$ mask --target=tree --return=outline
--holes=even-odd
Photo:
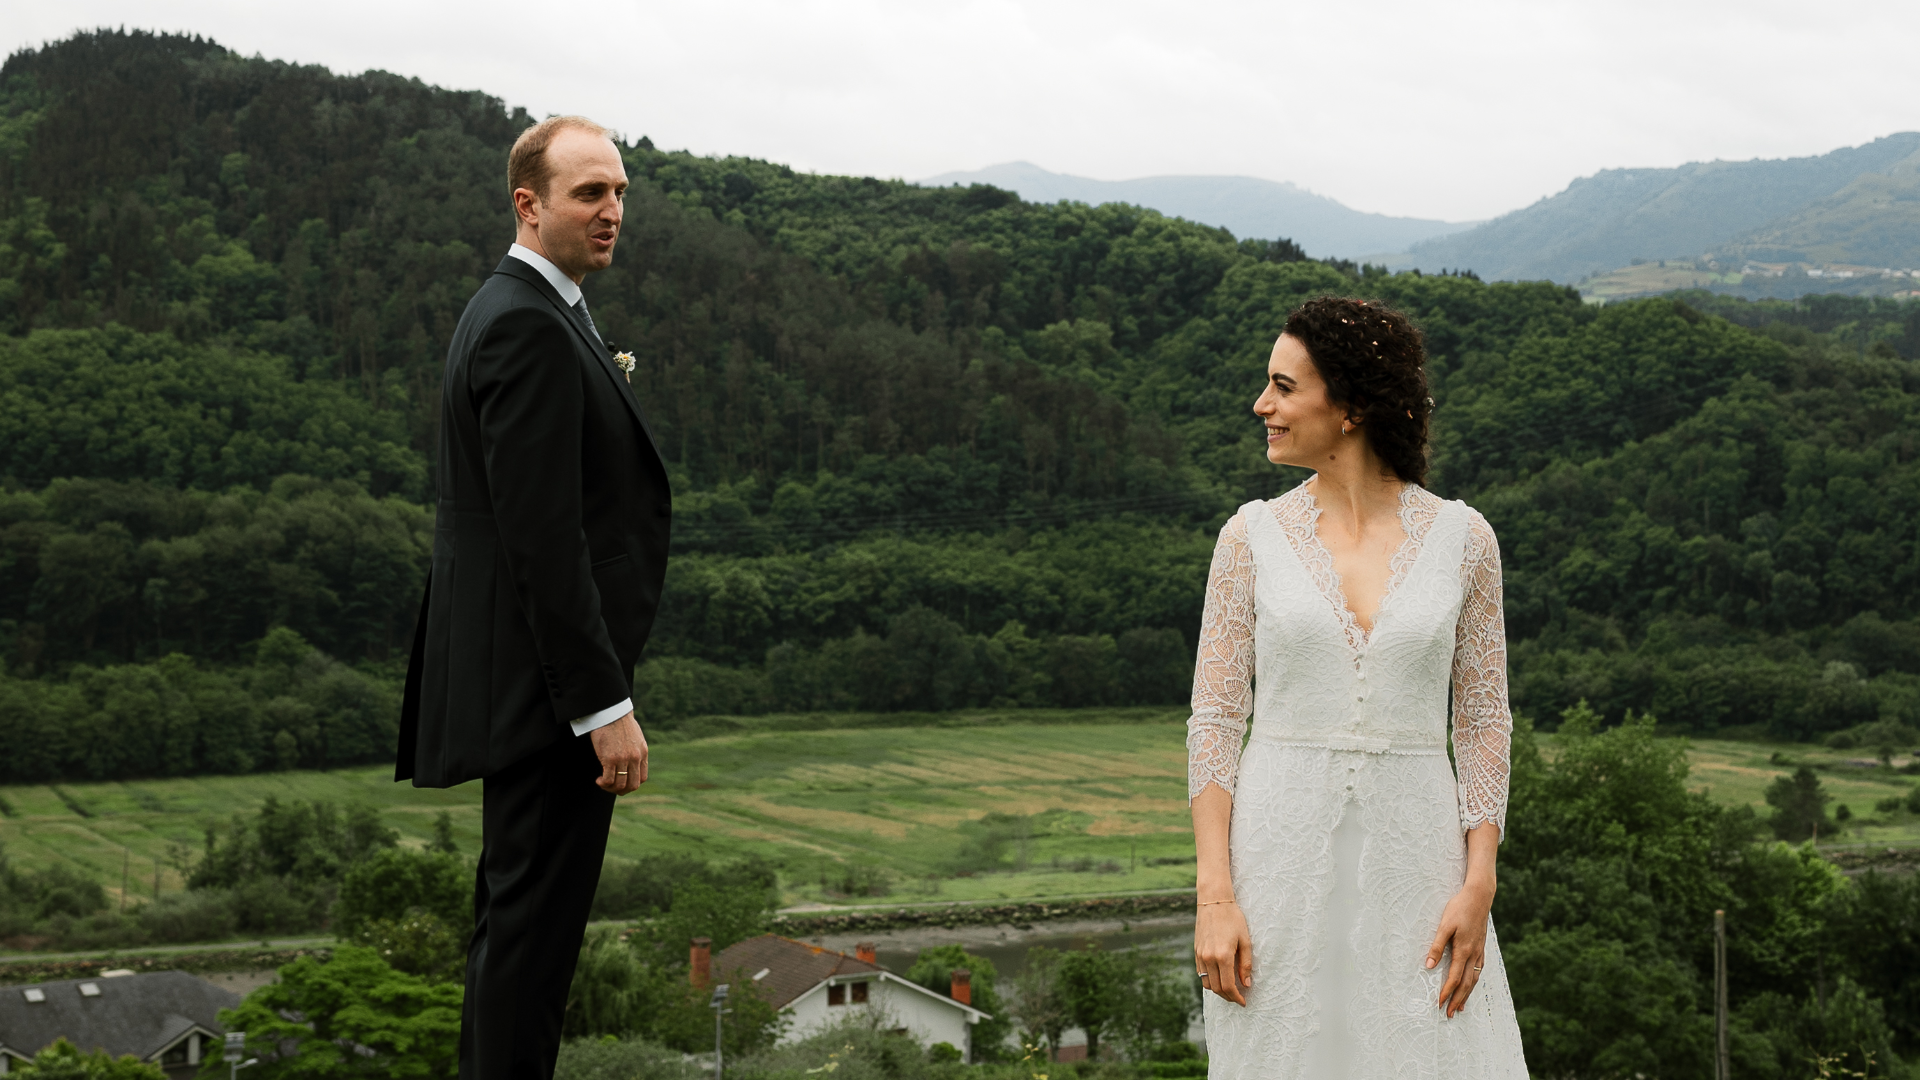
[[[63,1036],[35,1055],[28,1064],[16,1066],[10,1076],[30,1080],[166,1080],[167,1074],[157,1066],[140,1060],[131,1055],[112,1058],[105,1050],[97,1049],[91,1053],[83,1053]]]
[[[1832,799],[1824,790],[1818,777],[1811,767],[1802,765],[1790,777],[1780,776],[1765,790],[1765,800],[1774,810],[1769,824],[1780,839],[1791,841],[1817,839],[1823,827],[1831,836],[1837,829],[1827,815],[1826,804]]]
[[[1745,1075],[1795,1075],[1868,1077],[1903,1075],[1902,1062],[1893,1049],[1890,1030],[1881,1002],[1868,996],[1859,985],[1842,976],[1825,994],[1810,994],[1798,1000],[1783,994],[1766,991],[1744,1005],[1736,1018],[1737,1071]]]
[[[1061,952],[1046,946],[1036,946],[1028,950],[1025,969],[1015,978],[1013,1000],[1021,1026],[1020,1037],[1023,1046],[1044,1048],[1050,1060],[1057,1055],[1063,1033],[1073,1023],[1060,979]]]
[[[457,1073],[462,987],[457,983],[432,981],[395,970],[370,949],[342,945],[325,961],[305,957],[280,969],[280,981],[255,990],[235,1009],[222,1011],[219,1018],[227,1030],[247,1033],[247,1052],[262,1059],[258,1074],[263,1080],[378,1075],[394,1077],[451,1077]]]
[[[1163,956],[1147,951],[1131,952],[1123,1007],[1115,1021],[1106,1029],[1106,1034],[1120,1045],[1130,1061],[1154,1060],[1163,1049],[1185,1041],[1194,1014],[1199,1005],[1192,979]]]
[[[696,880],[682,883],[674,892],[671,910],[656,923],[659,939],[671,947],[683,950],[693,937],[709,937],[716,952],[734,943],[766,932],[776,903],[772,891],[759,883],[722,882],[717,884]]]
[[[371,921],[412,912],[429,914],[462,936],[471,929],[473,888],[471,864],[457,855],[431,851],[420,852],[395,847],[382,849],[350,866],[341,879],[339,897],[333,909],[334,930],[344,936],[351,936]]]
[[[395,847],[380,850],[349,867],[340,882],[339,896],[332,909],[333,931],[343,939],[374,949],[392,966],[404,972],[440,979],[457,978],[464,971],[468,942],[472,932],[473,872],[468,862],[456,854],[434,851],[415,852]]]
[[[1104,1031],[1121,1019],[1126,1009],[1127,965],[1122,957],[1090,944],[1086,949],[1065,952],[1060,957],[1056,976],[1059,993],[1068,1019],[1086,1033],[1088,1060],[1097,1060],[1100,1037]]]
[[[637,1033],[648,1024],[649,1015],[657,1013],[674,995],[665,992],[664,980],[640,961],[623,934],[597,927],[586,935],[576,964],[564,1012],[563,1035],[569,1038],[596,1036],[620,1038]]]
[[[1005,1055],[1005,1042],[1013,1027],[1013,1019],[997,989],[997,973],[990,960],[965,951],[960,945],[935,946],[920,951],[906,974],[907,979],[943,995],[951,995],[953,971],[963,969],[970,972],[971,1006],[990,1015],[973,1027],[971,1038],[975,1062],[1001,1060]]]
[[[1826,906],[1825,943],[1836,965],[1844,968],[1866,994],[1880,1001],[1893,1034],[1896,1049],[1910,1057],[1920,1054],[1920,875],[1871,871],[1848,880]]]
[[[444,854],[458,854],[458,846],[454,838],[451,813],[443,810],[436,816],[433,829],[433,837],[427,847],[428,852]]]

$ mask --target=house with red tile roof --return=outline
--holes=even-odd
[[[710,958],[703,953],[706,939],[695,939],[692,955],[692,975],[696,982],[737,982],[749,984],[790,1021],[782,1042],[799,1040],[852,1016],[871,1017],[927,1046],[945,1042],[959,1049],[965,1060],[972,1060],[971,1028],[989,1016],[970,1005],[970,972],[956,971],[950,993],[942,994],[896,975],[878,963],[873,945],[861,944],[853,956],[772,934],[740,941]]]

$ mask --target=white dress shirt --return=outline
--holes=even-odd
[[[582,296],[580,286],[569,278],[547,259],[531,249],[515,243],[509,248],[509,255],[521,260],[540,272],[559,294],[563,302],[570,307],[578,303]],[[617,721],[635,708],[630,698],[569,723],[577,737]]]

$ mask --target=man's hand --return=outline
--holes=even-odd
[[[630,793],[647,780],[648,745],[633,713],[629,713],[618,720],[589,732],[596,753],[603,767],[603,773],[595,782],[601,787],[617,796]]]

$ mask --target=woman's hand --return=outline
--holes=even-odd
[[[1464,1009],[1485,964],[1486,939],[1491,907],[1496,890],[1495,862],[1500,828],[1489,821],[1466,833],[1467,865],[1466,884],[1449,900],[1424,965],[1429,971],[1441,962],[1451,945],[1451,961],[1438,1000],[1450,1019]]]
[[[1243,990],[1252,985],[1252,952],[1250,936],[1245,918],[1235,902],[1202,905],[1198,910],[1195,934],[1195,955],[1202,986],[1226,1000],[1242,1006],[1246,1004]]]
[[[1486,935],[1493,894],[1491,889],[1481,889],[1469,883],[1453,896],[1443,912],[1439,928],[1426,960],[1425,967],[1432,970],[1440,961],[1451,943],[1451,962],[1438,999],[1450,1019],[1464,1008],[1479,979],[1485,956]]]

